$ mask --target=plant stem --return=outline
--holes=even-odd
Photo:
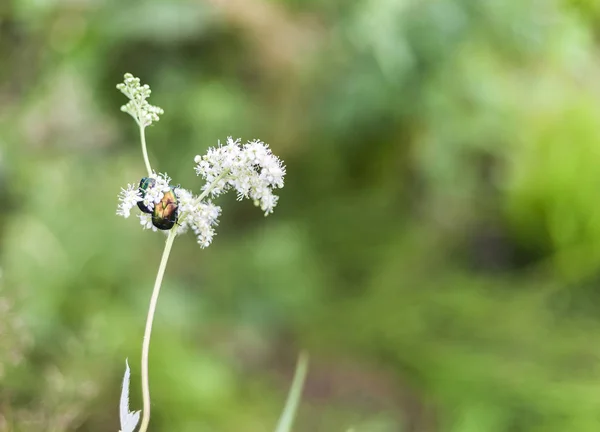
[[[308,356],[305,352],[301,352],[297,362],[296,368],[293,380],[286,402],[284,409],[277,426],[275,432],[290,432],[297,411],[308,369]]]
[[[145,127],[140,124],[139,128],[140,130],[140,134],[141,144],[144,161],[148,174],[149,178],[152,174],[152,170],[149,159],[148,155],[147,150],[145,135]]]
[[[168,260],[173,243],[176,236],[176,229],[172,229],[167,238],[158,271],[152,294],[149,307],[143,341],[142,352],[142,362],[141,366],[143,402],[142,419],[139,432],[146,432],[150,418],[150,394],[149,389],[148,360],[149,350],[153,321],[162,282]]]
[[[225,169],[222,173],[217,176],[205,191],[204,191],[199,195],[195,201],[195,203],[198,203],[202,201],[214,188],[219,181],[227,175],[229,174],[229,169]]]

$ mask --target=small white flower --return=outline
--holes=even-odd
[[[146,99],[150,96],[151,92],[150,88],[147,84],[143,85],[140,84],[140,79],[127,72],[124,76],[124,82],[117,85],[118,89],[131,100],[121,107],[121,111],[125,112],[131,115],[141,127],[145,127],[154,122],[159,121],[159,116],[165,112],[160,108],[149,104]]]
[[[126,218],[130,217],[130,212],[133,207],[136,206],[139,201],[142,201],[142,198],[139,192],[138,187],[134,184],[128,184],[127,189],[122,188],[120,193],[118,197],[120,202],[117,209],[117,214]]]
[[[274,195],[269,191],[269,192],[263,195],[259,201],[259,204],[254,203],[256,204],[254,205],[260,205],[261,211],[262,209],[265,213],[265,217],[266,216],[274,211],[273,210],[276,205],[279,198],[278,196]]]
[[[153,224],[151,215],[146,213],[140,213],[138,216],[140,220],[140,224],[142,225],[143,229],[150,229],[156,233],[157,229]]]

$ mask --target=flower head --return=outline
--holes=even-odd
[[[171,179],[167,174],[153,174],[147,179],[143,179],[138,188],[133,184],[122,190],[119,196],[120,203],[116,213],[127,218],[135,205],[142,211],[138,216],[143,229],[167,230],[160,222],[161,212],[156,211],[155,206],[175,206],[173,211],[176,234],[183,234],[189,230],[195,234],[198,244],[203,248],[208,247],[216,234],[215,230],[222,209],[206,197],[215,198],[231,189],[235,189],[239,199],[249,198],[267,214],[272,213],[279,197],[273,194],[273,190],[284,186],[285,168],[282,163],[263,142],[256,140],[242,145],[239,140],[228,138],[226,145],[208,149],[207,155],[195,157],[195,172],[206,181],[199,196],[186,189],[170,185]]]
[[[121,111],[125,112],[131,115],[141,127],[145,127],[155,122],[159,121],[159,116],[165,112],[159,107],[150,105],[146,99],[150,96],[151,92],[150,88],[147,84],[141,85],[139,78],[135,77],[129,73],[124,74],[124,82],[117,85],[118,89],[131,100],[121,107]]]
[[[218,225],[218,218],[221,213],[221,208],[209,201],[205,202],[199,197],[193,196],[191,192],[181,188],[176,188],[175,193],[179,200],[180,216],[178,223],[178,234],[186,232],[188,228],[192,230],[196,236],[198,244],[203,248],[208,247],[211,243],[213,238],[216,233],[214,227]]]
[[[258,140],[250,141],[242,145],[239,139],[235,140],[229,137],[226,144],[209,149],[205,156],[196,156],[196,173],[207,181],[203,189],[216,197],[232,188],[237,191],[238,199],[249,198],[267,214],[272,213],[279,197],[273,194],[273,189],[282,188],[284,184],[285,168],[280,159],[273,155],[267,144]]]
[[[150,187],[144,190],[144,194],[142,200],[143,205],[149,209],[147,210],[153,211],[154,205],[159,203],[163,198],[165,193],[170,190],[170,186],[171,178],[165,173],[155,174],[157,173],[152,173],[149,178],[153,180]]]
[[[154,206],[154,205],[160,202],[164,195],[170,188],[169,183],[172,180],[165,174],[159,174],[153,173],[150,177],[153,181],[153,186],[143,190],[134,184],[128,184],[127,188],[122,188],[118,197],[120,202],[117,209],[117,214],[126,218],[130,217],[131,209],[140,203],[147,207],[151,212]]]
[[[128,184],[127,189],[122,188],[120,193],[118,197],[120,202],[117,209],[117,214],[126,218],[130,217],[130,212],[133,207],[137,205],[138,202],[142,201],[142,198],[137,186],[134,184]]]

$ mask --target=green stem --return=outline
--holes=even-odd
[[[149,159],[148,155],[147,150],[145,135],[145,127],[138,123],[139,124],[140,134],[141,144],[144,161],[148,174],[149,178],[152,174],[152,170]]]
[[[172,229],[168,235],[155,282],[149,306],[142,348],[142,362],[141,366],[143,402],[142,419],[139,432],[146,432],[147,430],[150,418],[150,394],[149,389],[148,360],[149,350],[153,321],[164,274],[171,250],[176,234],[176,229]]]
[[[277,425],[275,432],[290,432],[297,411],[308,369],[308,356],[305,352],[301,352],[298,359],[293,380],[286,402],[285,407]]]
[[[229,174],[229,169],[225,169],[220,175],[215,178],[215,179],[206,190],[199,195],[195,202],[196,203],[198,203],[202,201],[214,188],[219,181],[227,175]]]

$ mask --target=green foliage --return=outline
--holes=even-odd
[[[152,165],[183,185],[201,185],[193,173],[193,157],[229,135],[264,139],[287,164],[287,178],[276,213],[266,220],[248,203],[228,198],[214,245],[201,252],[191,237],[176,242],[165,277],[150,354],[154,431],[272,431],[291,382],[297,352],[307,349],[312,362],[296,421],[296,431],[544,431],[596,431],[600,426],[599,278],[600,274],[600,140],[597,75],[599,11],[594,1],[364,0],[349,2],[278,0],[191,2],[38,2],[13,0],[0,8],[0,196],[4,204],[0,219],[0,304],[10,304],[10,312],[0,311],[0,363],[0,430],[118,431],[118,403],[123,361],[128,358],[132,370],[131,409],[140,409],[139,358],[145,314],[164,239],[114,215],[119,188],[144,176],[136,127],[119,109],[124,100],[114,86],[128,70],[152,85],[152,101],[166,111],[159,123],[146,129]]]

